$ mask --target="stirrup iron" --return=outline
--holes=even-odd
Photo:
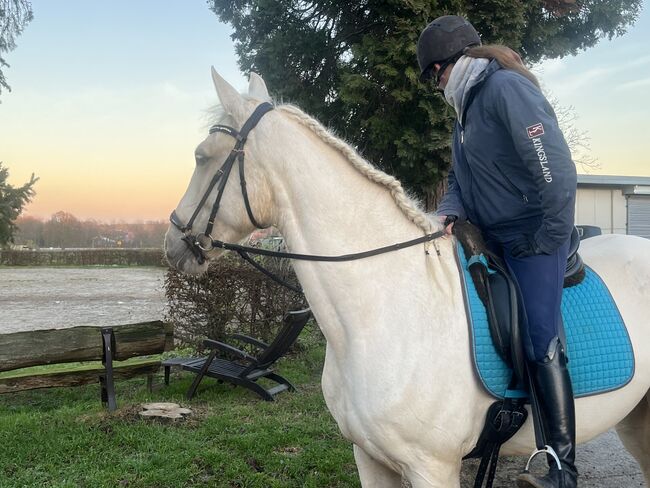
[[[550,445],[546,445],[541,449],[536,449],[530,456],[524,469],[524,473],[529,473],[530,464],[535,457],[540,454],[544,453],[551,456],[554,460],[557,465],[558,470],[563,470],[558,456],[554,449]]]

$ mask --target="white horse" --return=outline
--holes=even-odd
[[[474,447],[484,424],[486,411],[493,400],[477,382],[470,355],[468,326],[458,268],[454,256],[454,238],[445,238],[399,251],[346,263],[295,262],[294,268],[327,343],[322,385],[325,400],[343,435],[352,442],[362,486],[376,488],[399,487],[403,476],[416,488],[459,487],[460,459]],[[262,118],[245,145],[246,173],[251,209],[258,223],[279,228],[291,252],[330,255],[353,253],[412,239],[439,228],[405,194],[397,180],[371,166],[349,146],[295,106],[281,104]],[[583,241],[580,255],[606,282],[626,323],[634,347],[636,367],[632,381],[619,390],[576,400],[578,442],[586,442],[615,425],[625,446],[640,464],[649,487],[650,475],[650,241],[633,236],[606,235]],[[233,137],[218,132],[208,136],[196,149],[197,165],[188,188],[175,211],[179,219],[187,223],[214,175],[234,145]],[[226,185],[212,235],[223,241],[236,243],[254,230],[245,208],[235,166],[231,181]],[[261,77],[251,73],[249,95],[241,95],[212,69],[213,82],[225,113],[220,121],[239,129],[260,102],[270,99]],[[208,263],[199,265],[175,226],[171,226],[164,242],[169,263],[186,273],[203,273]],[[530,420],[502,449],[503,455],[530,454],[535,444]],[[199,231],[205,228],[215,197],[215,189],[198,212],[193,227]],[[215,260],[222,251],[214,249],[205,254]]]

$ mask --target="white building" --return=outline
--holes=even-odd
[[[578,175],[578,186],[576,202],[576,224],[596,226],[601,228],[603,233],[611,233],[630,234],[650,238],[650,177],[590,175]]]

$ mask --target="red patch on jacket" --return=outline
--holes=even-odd
[[[538,123],[533,125],[526,128],[527,132],[529,138],[532,138],[539,137],[544,134],[544,129],[542,123]]]

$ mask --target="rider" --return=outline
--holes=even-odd
[[[503,256],[519,285],[527,317],[528,329],[523,332],[528,367],[539,402],[546,441],[560,458],[561,471],[549,455],[550,470],[543,478],[524,473],[517,478],[518,486],[528,488],[576,488],[577,474],[575,466],[575,415],[572,389],[562,337],[560,307],[564,275],[571,233],[573,229],[576,186],[576,169],[552,108],[542,93],[535,77],[525,68],[517,54],[505,46],[482,46],[479,34],[468,21],[459,16],[447,15],[434,20],[423,31],[418,40],[417,55],[423,81],[431,79],[457,113],[452,145],[453,166],[448,176],[448,189],[437,210],[449,234],[456,219],[467,219],[480,228],[489,246]]]

